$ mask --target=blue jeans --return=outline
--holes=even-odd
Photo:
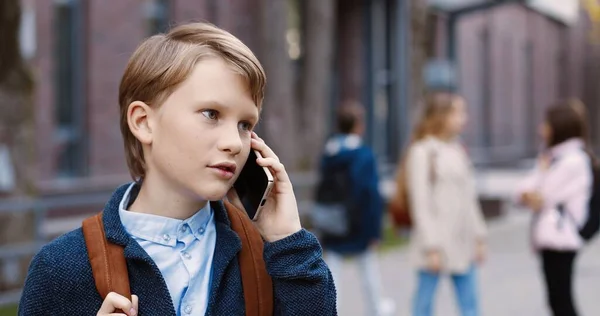
[[[454,286],[458,305],[462,316],[479,316],[477,297],[476,274],[476,269],[473,267],[464,274],[456,274],[451,276]],[[440,274],[424,271],[420,271],[418,275],[418,286],[413,305],[413,316],[432,316],[432,307],[436,289],[440,278]]]

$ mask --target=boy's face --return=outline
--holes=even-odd
[[[145,156],[147,163],[147,175],[145,181],[159,182],[159,186],[170,191],[174,190],[192,199],[210,200],[220,200],[225,196],[239,174],[249,154],[252,130],[259,118],[259,111],[243,78],[221,59],[216,57],[205,59],[198,63],[188,79],[181,84],[166,100],[161,106],[150,110],[148,117],[148,125],[151,132],[151,143],[145,146]]]

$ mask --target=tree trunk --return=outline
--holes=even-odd
[[[19,32],[21,12],[19,0],[1,0],[0,6],[0,142],[8,147],[15,174],[15,187],[8,195],[13,196],[33,195],[35,192],[33,179],[34,157],[33,98],[32,100],[33,80],[30,71],[21,55],[19,43]],[[20,213],[0,214],[0,246],[33,240],[34,232],[33,217],[31,213]],[[3,272],[8,270],[0,270],[0,290],[10,288],[22,281],[22,275],[18,275],[14,280],[8,280]],[[22,258],[20,266],[26,266],[31,258]],[[19,267],[18,261],[11,261],[10,266]],[[1,263],[4,268],[9,263],[5,261]],[[16,277],[13,273],[10,278]]]
[[[301,167],[309,169],[313,169],[324,141],[327,124],[330,86],[333,71],[332,67],[334,50],[336,17],[336,0],[305,0],[304,5],[306,16],[304,30],[304,52],[301,87],[302,117],[300,134],[303,138]]]
[[[300,143],[297,138],[296,127],[296,104],[293,81],[293,71],[291,61],[288,55],[286,37],[288,18],[288,2],[280,0],[261,0],[260,13],[260,21],[261,45],[259,56],[267,74],[267,85],[263,111],[264,111],[261,130],[263,134],[261,135],[278,156],[288,169],[295,169],[298,159],[296,153]]]

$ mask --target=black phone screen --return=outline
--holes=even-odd
[[[234,184],[234,187],[250,219],[254,219],[257,211],[263,202],[262,198],[268,186],[268,178],[263,168],[256,163],[257,157],[253,149],[251,150],[248,158],[238,178]]]

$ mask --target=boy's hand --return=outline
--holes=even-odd
[[[263,158],[257,158],[257,164],[263,167],[268,167],[271,171],[274,177],[274,186],[267,199],[255,224],[266,241],[271,242],[277,241],[287,237],[301,230],[301,225],[298,212],[297,204],[291,182],[287,173],[283,165],[275,154],[265,143],[265,142],[254,133],[252,133],[251,148],[259,151]],[[243,207],[233,188],[228,195],[228,199],[238,208],[243,209]]]
[[[136,295],[132,295],[132,301],[129,301],[129,299],[114,292],[112,292],[107,295],[100,309],[97,314],[97,316],[111,316],[122,315],[133,316],[137,315],[138,307],[138,298]]]

